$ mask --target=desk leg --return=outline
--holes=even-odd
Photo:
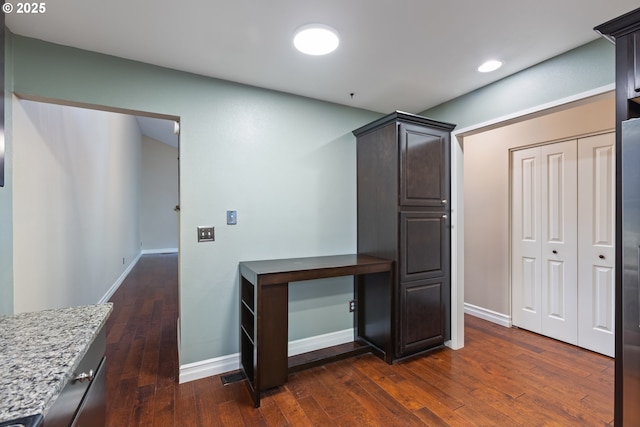
[[[258,401],[254,403],[259,407],[259,392],[274,387],[282,385],[287,382],[288,368],[288,283],[258,287],[257,334],[257,379]]]
[[[357,338],[361,338],[373,345],[378,351],[374,353],[382,357],[387,363],[391,363],[393,359],[393,345],[392,316],[395,311],[391,307],[395,303],[393,294],[392,277],[390,272],[383,272],[379,273],[373,273],[357,276],[355,280],[355,291],[357,302],[355,333]]]

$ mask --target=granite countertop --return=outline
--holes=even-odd
[[[45,415],[69,380],[74,375],[74,371],[101,329],[112,310],[112,303],[41,311],[10,316],[0,316],[0,422],[36,414]]]

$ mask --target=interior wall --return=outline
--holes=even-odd
[[[141,136],[137,121],[132,116],[22,100],[13,97],[13,159],[14,309],[15,313],[96,303],[101,299],[140,252],[139,199]]]
[[[356,251],[356,178],[355,139],[350,131],[382,116],[376,113],[200,76],[12,35],[13,55],[10,59],[15,72],[14,91],[26,97],[45,98],[156,113],[180,118],[180,313],[180,361],[182,365],[237,353],[239,324],[238,261],[351,253]],[[297,320],[290,323],[290,337],[309,337],[353,327],[353,317],[348,311],[348,302],[352,297],[352,280],[346,278],[325,281],[329,286],[293,286],[289,299],[300,311]],[[196,230],[198,225],[214,225],[216,242],[198,243]],[[227,209],[238,210],[238,225],[226,225]]]
[[[141,172],[140,219],[142,250],[146,252],[165,252],[178,251],[178,214],[174,210],[175,206],[179,204],[178,159],[178,148],[169,145],[143,135],[142,140],[142,155]]]
[[[510,240],[510,150],[518,147],[561,140],[615,129],[615,111],[614,92],[609,92],[560,111],[464,137],[464,203],[465,215],[464,224],[465,242],[464,247],[465,303],[500,314],[510,319],[510,282],[509,278]]]

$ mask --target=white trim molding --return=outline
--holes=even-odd
[[[227,372],[238,370],[240,367],[240,354],[238,353],[228,355],[210,359],[187,364],[180,366],[179,381],[180,384]]]
[[[183,383],[200,379],[240,369],[240,354],[236,353],[219,357],[183,365],[180,366],[179,383]],[[353,341],[354,337],[354,331],[353,328],[312,337],[289,342],[288,349],[288,356],[293,356],[299,354]]]
[[[342,344],[354,341],[354,328],[343,330],[298,340],[289,342],[288,349],[288,356],[292,356],[328,347]]]
[[[166,248],[162,249],[145,249],[141,251],[142,255],[151,254],[158,254],[173,253],[177,253],[179,252],[178,248]]]
[[[98,304],[103,304],[109,301],[111,297],[117,290],[124,281],[130,272],[136,264],[142,255],[142,252],[136,256],[119,277],[116,281],[109,289],[105,294],[98,302]]]
[[[574,102],[586,100],[592,97],[615,91],[615,83],[611,83],[603,86],[570,96],[539,105],[523,110],[489,120],[484,122],[478,123],[459,129],[453,131],[452,136],[459,136],[463,137],[478,132],[488,130],[494,127],[499,127],[504,126],[512,121],[520,121],[528,119],[537,114],[547,114],[551,109],[567,106]]]
[[[465,303],[464,306],[464,310],[465,314],[468,314],[497,324],[506,327],[512,327],[512,320],[511,316],[493,311],[488,309],[476,306],[471,304]]]

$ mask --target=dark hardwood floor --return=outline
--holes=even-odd
[[[182,384],[177,383],[178,365],[176,348],[177,288],[177,255],[144,255],[112,298],[114,310],[107,324],[107,400],[108,426],[200,427],[219,426],[581,426],[613,425],[614,364],[612,359],[518,329],[506,328],[469,316],[465,318],[465,347],[457,351],[444,349],[391,366],[369,354],[291,374],[287,385],[264,393],[260,409],[254,409],[244,381],[222,386],[220,375]]]

